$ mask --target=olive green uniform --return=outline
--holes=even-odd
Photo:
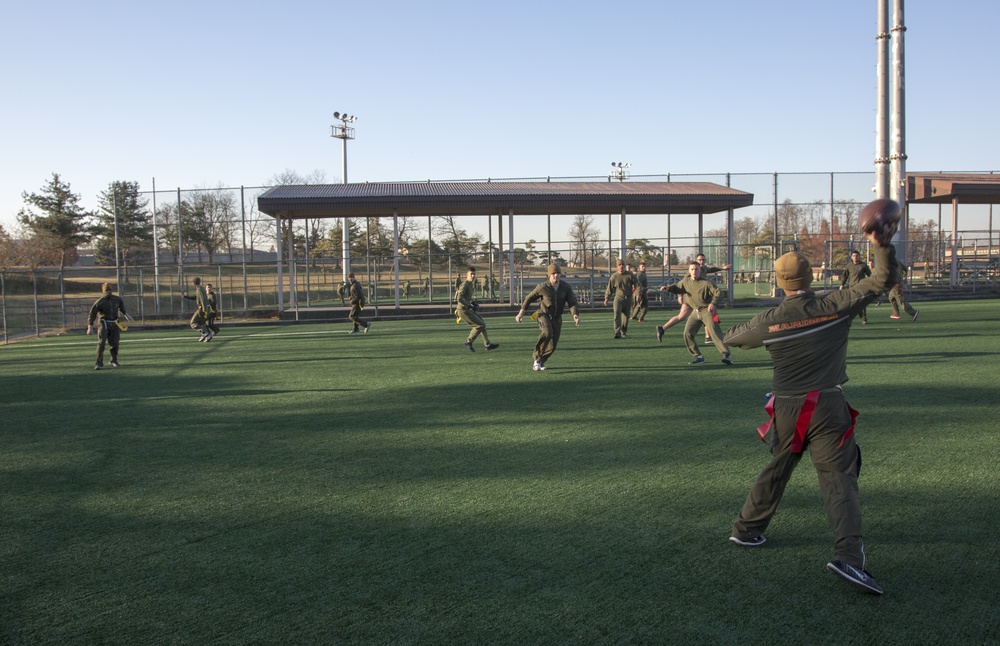
[[[915,315],[916,311],[904,298],[902,293],[901,286],[904,282],[910,267],[899,263],[900,281],[889,290],[888,298],[892,306],[892,314],[898,318],[901,307],[911,317]]]
[[[93,326],[95,321],[99,322],[98,335],[98,345],[96,355],[96,366],[103,366],[103,360],[106,345],[110,346],[111,363],[117,363],[121,331],[116,322],[119,314],[126,315],[126,311],[123,299],[116,295],[103,296],[95,301],[90,310],[88,320],[88,326]]]
[[[635,276],[628,272],[620,273],[615,272],[610,277],[604,300],[613,299],[614,329],[616,338],[627,334],[634,289],[636,285]]]
[[[561,281],[554,287],[549,280],[536,286],[533,291],[526,296],[521,306],[521,310],[525,311],[534,302],[539,301],[539,306],[535,315],[539,328],[539,336],[534,348],[533,355],[535,362],[544,365],[548,358],[552,356],[557,346],[561,332],[562,317],[567,305],[573,317],[578,316],[578,303],[572,287],[568,283]]]
[[[196,309],[190,320],[190,328],[200,330],[203,335],[207,335],[211,332],[207,322],[208,314],[211,310],[207,293],[204,285],[199,284],[195,286],[196,290],[195,296],[184,296],[185,299],[195,301],[196,303]]]
[[[715,304],[721,293],[717,287],[704,278],[693,279],[689,276],[677,283],[667,287],[667,291],[674,294],[681,295],[684,303],[692,308],[692,315],[687,318],[684,331],[685,344],[689,352],[696,357],[701,356],[700,348],[695,340],[695,336],[704,325],[713,343],[724,357],[729,357],[730,353],[728,346],[724,343],[722,331],[709,309],[709,305]]]
[[[207,310],[206,323],[207,327],[214,333],[212,334],[218,333],[220,329],[216,322],[219,313],[218,306],[217,296],[215,292],[206,290],[207,296],[207,302],[209,309]]]
[[[751,540],[762,535],[772,518],[793,471],[807,447],[818,478],[828,519],[835,537],[835,558],[858,568],[864,568],[860,499],[857,482],[861,464],[861,455],[853,434],[856,413],[847,403],[840,385],[847,381],[846,366],[848,336],[852,319],[885,288],[895,282],[895,250],[890,247],[875,249],[877,259],[875,274],[847,289],[820,296],[808,291],[788,295],[780,305],[730,329],[725,339],[728,344],[746,349],[764,346],[770,352],[774,367],[771,399],[767,405],[773,420],[757,429],[763,440],[773,423],[774,432],[770,442],[771,459],[758,476],[733,526],[732,535],[742,540]]]
[[[871,269],[864,261],[855,263],[850,261],[843,273],[841,281],[841,289],[848,287],[854,287],[864,279],[871,276]],[[863,323],[867,323],[867,314],[866,307],[862,307],[859,314]]]
[[[476,313],[474,304],[476,284],[475,279],[471,281],[463,281],[456,293],[457,306],[455,312],[460,319],[472,327],[466,343],[471,344],[482,333],[486,347],[490,346],[485,321]]]
[[[361,326],[367,330],[371,324],[359,318],[363,307],[366,303],[364,295],[364,291],[359,281],[355,280],[349,283],[347,294],[351,307],[349,314],[349,319],[353,324],[353,331],[357,332]]]
[[[635,275],[636,287],[634,313],[632,319],[642,323],[648,310],[648,279],[645,271],[640,270]]]

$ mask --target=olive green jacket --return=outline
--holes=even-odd
[[[684,296],[684,304],[696,309],[699,309],[715,303],[719,297],[720,291],[716,286],[704,278],[693,279],[689,276],[676,283],[667,287],[668,292]]]
[[[553,318],[560,318],[568,305],[573,316],[578,316],[578,303],[572,287],[561,279],[557,286],[554,286],[547,280],[536,286],[532,292],[527,295],[521,306],[521,310],[525,311],[534,302],[539,301],[538,313],[548,315]]]
[[[628,272],[620,273],[615,272],[610,278],[605,296],[605,300],[612,298],[612,296],[617,299],[631,299],[637,283],[634,275]]]

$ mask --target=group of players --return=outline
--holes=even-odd
[[[689,264],[687,277],[675,284],[659,288],[677,296],[681,306],[681,312],[656,329],[657,339],[661,342],[665,330],[687,319],[684,335],[685,344],[693,358],[689,363],[693,365],[706,361],[694,337],[705,326],[706,343],[711,341],[722,354],[722,363],[732,365],[730,351],[724,342],[716,307],[721,291],[705,276],[731,268],[731,264],[720,267],[707,266],[704,254],[698,254],[696,261]],[[568,307],[577,325],[579,321],[578,301],[572,287],[561,279],[563,270],[555,263],[547,267],[548,279],[537,286],[524,299],[515,320],[520,323],[527,309],[534,303],[540,303],[532,318],[539,324],[539,337],[533,351],[533,371],[544,371],[546,362],[555,351],[561,331],[561,318]],[[637,272],[632,272],[632,266],[619,258],[616,271],[610,278],[605,292],[604,305],[613,304],[614,339],[627,338],[629,321],[644,322],[648,310],[648,282],[645,262],[639,263]],[[485,322],[478,313],[479,306],[475,299],[476,269],[469,266],[464,280],[459,283],[456,293],[456,322],[465,321],[471,328],[464,347],[474,352],[474,342],[482,335],[486,350],[492,350],[500,346],[490,342]]]
[[[98,341],[95,370],[103,369],[106,346],[110,351],[110,366],[116,368],[120,366],[118,361],[121,332],[127,329],[127,322],[133,320],[126,310],[124,299],[114,294],[113,285],[105,282],[101,287],[104,296],[97,299],[90,309],[86,331],[89,336],[95,330],[98,334]],[[195,295],[183,295],[184,299],[196,301],[196,309],[190,321],[190,327],[201,332],[199,342],[209,342],[221,330],[217,322],[219,315],[217,294],[210,283],[203,286],[200,277],[194,277],[192,281],[195,288]]]
[[[854,436],[858,414],[848,403],[844,391],[849,330],[853,319],[860,316],[866,323],[866,307],[886,292],[916,321],[917,313],[902,301],[899,285],[906,268],[897,261],[892,243],[902,211],[895,201],[880,198],[863,208],[860,221],[865,238],[872,244],[874,264],[863,271],[846,271],[841,289],[821,295],[810,289],[814,278],[812,263],[799,252],[789,252],[775,260],[775,280],[786,296],[777,306],[728,331],[723,339],[715,306],[720,290],[704,277],[709,273],[730,268],[706,268],[703,255],[689,266],[687,277],[676,284],[660,288],[678,296],[683,309],[656,331],[660,341],[664,330],[686,319],[685,342],[695,364],[705,362],[694,339],[702,326],[730,366],[729,347],[768,349],[775,370],[765,409],[771,419],[757,429],[762,442],[770,435],[771,459],[754,482],[732,527],[729,541],[742,547],[757,548],[767,542],[764,536],[795,468],[808,448],[818,477],[824,505],[834,537],[834,558],[825,565],[828,572],[867,594],[881,595],[884,591],[869,572],[862,534],[862,518],[858,480],[862,465],[861,452]],[[558,344],[563,316],[567,307],[579,326],[578,302],[570,285],[561,280],[561,268],[554,263],[547,268],[548,278],[526,296],[515,318],[519,324],[532,303],[540,303],[533,316],[540,328],[533,354],[533,370],[542,371]],[[643,264],[636,276],[619,260],[617,273],[610,278],[604,303],[613,298],[615,339],[626,338],[629,320],[644,320],[646,288]],[[471,290],[460,288],[458,315],[473,327],[467,347],[482,333],[488,348],[494,347],[485,335],[485,322],[474,312],[475,303],[463,297]],[[466,283],[474,283],[475,269],[468,269]],[[632,303],[637,305],[636,316],[631,316]]]
[[[680,297],[681,311],[657,330],[658,341],[668,328],[686,319],[685,342],[695,364],[704,362],[694,338],[703,325],[729,365],[729,347],[768,349],[774,368],[772,384],[765,409],[771,419],[757,429],[762,441],[770,434],[771,459],[758,476],[733,524],[729,540],[738,546],[755,548],[765,544],[764,533],[774,515],[791,475],[807,448],[817,473],[824,505],[835,539],[833,559],[826,564],[827,571],[866,593],[880,595],[884,592],[866,568],[858,478],[861,470],[861,452],[854,435],[858,413],[848,404],[844,390],[849,329],[855,316],[866,322],[866,307],[887,291],[896,291],[906,268],[896,260],[892,239],[902,211],[896,202],[881,198],[867,205],[861,212],[861,229],[873,247],[874,266],[861,268],[859,253],[851,253],[856,267],[846,272],[841,289],[820,295],[810,289],[814,278],[811,262],[799,252],[788,252],[775,261],[775,279],[786,295],[781,304],[722,334],[715,306],[720,291],[704,276],[727,268],[705,267],[703,255],[690,265],[683,281],[660,288]],[[547,278],[526,295],[514,320],[521,323],[529,306],[539,304],[531,317],[538,323],[539,335],[533,351],[533,370],[542,372],[557,346],[566,309],[579,326],[579,306],[572,287],[561,279],[562,270],[556,263],[547,266]],[[643,321],[646,313],[645,265],[634,275],[622,261],[609,281],[604,300],[614,299],[615,339],[625,338],[629,320]],[[122,299],[114,295],[110,284],[103,284],[104,295],[91,308],[87,331],[98,329],[100,336],[96,369],[102,368],[105,342],[111,346],[111,366],[118,366],[119,315],[130,321]],[[456,318],[472,327],[465,348],[474,352],[474,342],[481,335],[487,352],[500,346],[491,343],[474,297],[476,270],[470,266],[457,292]],[[198,311],[191,323],[203,331],[201,341],[210,340],[215,331],[210,287],[204,290],[196,277]],[[350,274],[352,334],[372,326],[358,317],[365,302],[362,288]],[[918,313],[903,302],[904,309],[915,320]],[[631,315],[632,303],[637,305],[636,316]]]

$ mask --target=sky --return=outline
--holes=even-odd
[[[630,162],[633,176],[676,174],[871,171],[875,154],[875,67],[876,1],[804,2],[800,0],[677,2],[673,0],[460,2],[456,0],[343,2],[339,0],[120,2],[8,2],[0,3],[0,123],[0,224],[12,228],[24,191],[38,192],[56,171],[89,208],[96,208],[98,194],[114,180],[138,181],[142,190],[159,189],[258,186],[287,169],[306,176],[318,171],[330,182],[342,182],[341,141],[329,136],[335,110],[356,115],[356,138],[348,143],[348,179],[352,182],[509,178],[607,176],[612,161]],[[909,171],[1000,171],[1000,86],[992,76],[1000,2],[909,0],[905,14],[906,152]]]

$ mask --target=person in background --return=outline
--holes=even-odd
[[[201,334],[198,342],[204,342],[211,341],[214,334],[207,324],[208,313],[211,309],[208,300],[207,292],[201,281],[200,277],[193,277],[192,282],[196,289],[196,294],[193,296],[183,295],[183,298],[196,302],[196,309],[190,320],[190,328],[199,330]]]
[[[475,267],[469,267],[466,273],[466,277],[457,290],[455,299],[457,304],[455,312],[457,317],[472,327],[464,346],[471,352],[475,352],[473,344],[476,338],[482,334],[485,350],[492,351],[500,346],[490,342],[486,328],[486,322],[478,315],[479,303],[475,300],[476,280],[476,271]]]
[[[700,268],[697,262],[691,262],[688,269],[689,276],[674,285],[667,286],[666,291],[682,296],[684,304],[691,307],[693,316],[689,316],[684,331],[685,346],[694,358],[688,365],[704,363],[704,358],[694,338],[703,325],[708,328],[711,340],[723,356],[722,363],[732,365],[729,349],[723,341],[723,336],[717,319],[716,302],[720,295],[719,289],[709,281],[701,277]]]
[[[869,266],[860,259],[860,252],[856,250],[850,250],[850,261],[843,271],[842,276],[840,289],[842,290],[857,285],[864,279],[871,276],[871,270]],[[859,317],[863,325],[867,325],[867,316],[866,307],[862,307],[859,314]]]
[[[206,284],[207,301],[210,308],[207,314],[206,321],[207,326],[213,335],[218,334],[220,329],[216,322],[218,320],[220,313],[218,306],[218,299],[211,283]]]
[[[366,335],[371,327],[371,323],[360,319],[360,314],[366,302],[364,294],[364,290],[359,281],[357,281],[353,272],[348,274],[348,296],[351,306],[349,314],[349,319],[353,324],[353,330],[348,334],[356,334],[362,326]]]
[[[638,266],[638,271],[635,275],[636,286],[635,291],[635,300],[633,308],[632,319],[640,323],[644,322],[644,318],[648,310],[648,281],[646,273],[646,263],[642,260]]]
[[[90,309],[86,334],[90,335],[93,329],[98,330],[98,344],[96,357],[95,370],[102,370],[105,349],[106,345],[110,347],[110,365],[116,368],[120,365],[118,361],[121,329],[118,323],[119,314],[128,321],[132,320],[126,311],[124,302],[122,298],[113,294],[113,287],[109,282],[101,285],[103,296],[96,300]]]
[[[633,295],[636,284],[634,275],[629,272],[626,265],[622,259],[618,259],[616,273],[612,274],[609,280],[604,299],[604,306],[608,306],[608,300],[613,298],[614,333],[614,339],[626,338]]]
[[[555,264],[550,264],[547,268],[548,279],[538,285],[525,298],[515,319],[519,324],[522,320],[526,309],[537,300],[540,304],[534,315],[539,327],[539,335],[533,353],[533,371],[546,371],[545,363],[555,351],[561,334],[562,317],[566,307],[570,308],[576,327],[580,324],[577,299],[571,285],[561,281],[561,268]]]

